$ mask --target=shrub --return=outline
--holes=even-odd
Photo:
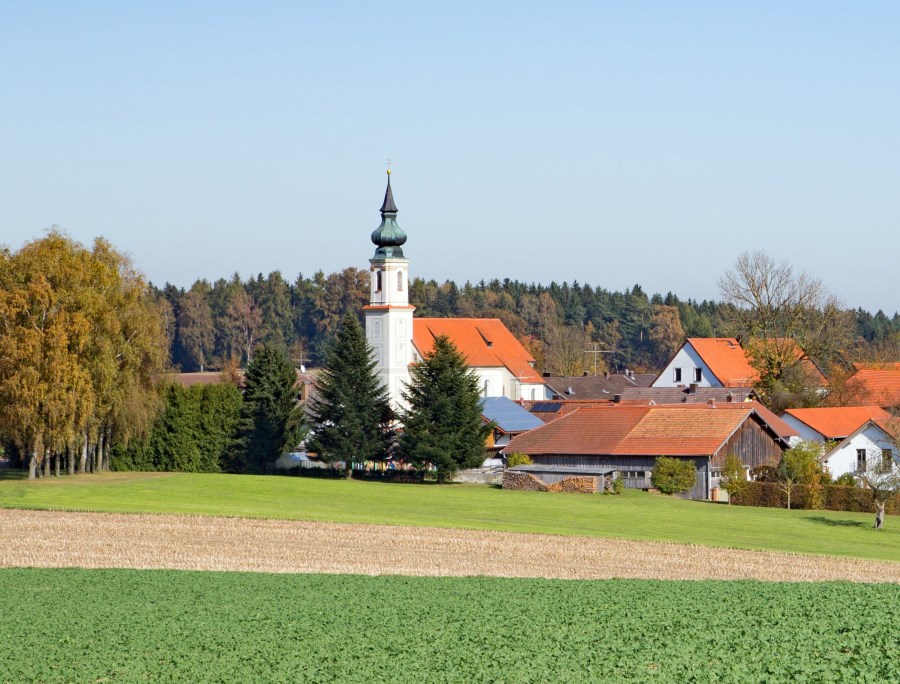
[[[521,465],[531,465],[533,462],[529,455],[521,452],[515,452],[508,455],[506,459],[506,463],[509,468]]]
[[[617,495],[622,494],[625,488],[624,480],[620,477],[611,480],[607,486],[604,493],[608,494]]]
[[[693,462],[674,458],[658,457],[651,477],[654,487],[664,494],[674,494],[691,490],[694,486],[696,481],[696,468]]]
[[[837,486],[850,487],[857,487],[857,481],[853,474],[849,473],[844,473],[834,480],[833,484]]]
[[[721,482],[721,486],[729,495],[729,503],[731,502],[731,498],[742,491],[748,483],[746,470],[740,458],[733,454],[729,454],[726,458],[722,469]]]

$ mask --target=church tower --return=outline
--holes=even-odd
[[[375,254],[370,260],[370,304],[364,308],[366,335],[369,344],[373,349],[376,371],[387,390],[393,409],[404,409],[407,405],[401,395],[410,381],[409,366],[412,360],[413,312],[415,308],[409,304],[409,287],[408,260],[404,257],[402,246],[408,238],[396,221],[398,211],[394,202],[388,169],[387,186],[381,210],[381,224],[370,236],[376,247]]]

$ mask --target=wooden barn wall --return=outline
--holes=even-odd
[[[653,470],[657,456],[631,456],[619,457],[607,455],[580,455],[540,454],[530,456],[534,464],[574,467],[586,467],[602,469],[608,468],[626,472],[641,471],[649,472]],[[684,458],[693,462],[697,470],[695,488],[684,494],[681,498],[700,499],[708,499],[709,458],[704,456],[699,458]],[[644,489],[650,487],[649,477],[645,479],[625,477],[625,486],[629,488],[637,488]]]
[[[773,437],[761,426],[750,418],[741,427],[726,443],[724,447],[719,450],[713,459],[712,464],[713,468],[721,468],[727,456],[732,453],[738,456],[743,464],[752,468],[761,465],[777,465],[781,457],[782,449]]]

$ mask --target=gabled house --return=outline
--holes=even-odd
[[[759,380],[759,373],[752,365],[747,351],[736,338],[688,338],[653,383],[652,387],[671,387],[688,386],[720,388],[752,388]],[[792,355],[801,363],[816,386],[821,388],[827,386],[827,380],[813,361],[808,358],[798,344],[792,340],[772,338],[766,341],[774,345],[784,347],[780,353]]]
[[[874,418],[866,421],[823,455],[822,462],[833,479],[845,474],[855,474],[873,465],[875,459],[882,459],[886,462],[892,462],[895,469],[900,470],[900,454],[896,453],[895,440],[891,433],[897,429],[888,419]]]
[[[891,416],[883,409],[877,406],[856,406],[854,407],[833,407],[789,409],[784,412],[781,417],[785,422],[797,431],[798,435],[791,444],[801,440],[821,443],[844,440],[866,422],[872,419],[886,419]]]
[[[537,468],[520,467],[538,477],[556,477],[555,468],[572,476],[580,469],[589,474],[619,472],[628,488],[651,488],[650,475],[658,456],[667,456],[691,461],[697,469],[696,483],[688,498],[710,499],[725,460],[729,454],[736,454],[747,469],[760,465],[777,464],[783,450],[778,434],[763,420],[754,408],[725,410],[712,406],[641,406],[614,404],[600,408],[581,408],[515,438],[503,449],[503,453],[522,452],[528,454]]]
[[[694,385],[698,387],[708,387],[751,388],[758,381],[758,373],[751,365],[744,350],[735,338],[688,338],[653,383],[652,387],[674,387]]]
[[[486,397],[505,397],[517,400],[536,400],[546,398],[546,388],[541,375],[534,369],[535,359],[499,319],[461,318],[414,318],[413,322],[413,363],[420,360],[433,349],[434,340],[437,336],[446,335],[466,358],[468,364],[479,377],[482,395]]]

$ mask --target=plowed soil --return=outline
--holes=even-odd
[[[900,563],[717,548],[668,543],[431,528],[189,516],[82,513],[0,509],[0,567],[44,567],[119,568],[390,575],[530,577],[574,579],[630,578],[653,579],[751,579],[777,581],[846,581],[900,583]]]

